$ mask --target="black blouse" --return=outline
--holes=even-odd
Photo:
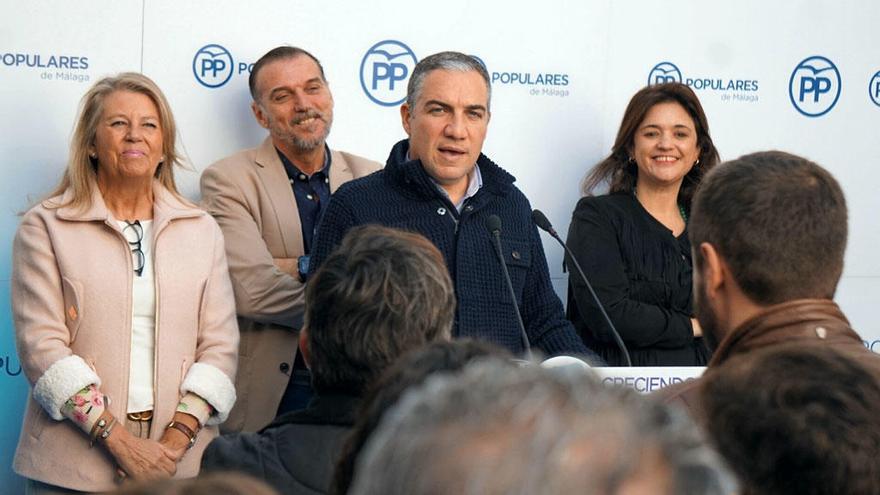
[[[581,198],[574,211],[567,241],[628,349],[634,366],[704,366],[711,355],[700,338],[694,338],[692,326],[692,272],[691,249],[686,230],[678,237],[646,211],[632,194],[613,194],[604,196]],[[625,361],[615,343],[607,324],[578,274],[569,269],[568,316],[586,345],[598,353],[611,366],[625,365]]]

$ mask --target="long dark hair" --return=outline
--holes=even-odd
[[[638,91],[631,99],[626,109],[610,155],[598,164],[588,173],[583,182],[582,191],[584,195],[591,195],[594,189],[604,182],[609,182],[609,193],[625,192],[631,194],[636,185],[638,170],[636,163],[629,157],[634,144],[635,135],[646,114],[657,104],[671,102],[680,104],[690,116],[694,122],[699,150],[699,165],[693,167],[684,178],[678,196],[679,203],[689,210],[692,198],[703,176],[719,162],[719,155],[710,136],[707,119],[698,98],[691,88],[681,83],[674,82],[648,86]]]

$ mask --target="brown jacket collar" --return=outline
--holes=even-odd
[[[838,306],[833,301],[825,299],[801,299],[787,302],[769,307],[730,332],[720,343],[708,365],[706,373],[710,372],[735,356],[748,353],[754,350],[793,342],[806,343],[811,341],[844,348],[864,350],[861,338],[852,328]],[[693,417],[700,418],[702,414],[699,394],[702,381],[702,377],[661,389],[656,393],[661,400],[668,403],[679,403],[685,407]]]
[[[708,365],[709,368],[717,366],[736,355],[747,353],[754,349],[762,348],[795,340],[823,340],[831,345],[845,341],[861,341],[860,337],[850,326],[849,322],[835,302],[827,299],[799,299],[771,306],[730,332],[720,343]]]

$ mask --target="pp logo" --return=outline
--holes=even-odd
[[[373,45],[367,52],[362,61],[360,69],[360,79],[362,87],[368,97],[375,103],[385,106],[394,106],[404,102],[406,95],[406,86],[405,82],[417,62],[416,56],[409,47],[398,41],[386,40]]]
[[[197,81],[204,86],[210,88],[217,88],[222,86],[228,82],[232,75],[234,63],[230,52],[222,46],[215,44],[209,44],[198,50],[193,60],[193,72]]]
[[[876,105],[880,106],[880,70],[874,74],[869,83],[869,94],[871,99]]]
[[[671,82],[682,82],[682,76],[681,72],[676,65],[670,62],[661,62],[653,67],[649,74],[648,81],[648,85],[659,84]]]
[[[790,78],[789,91],[791,101],[795,108],[802,114],[809,117],[818,117],[824,115],[834,107],[838,100],[841,90],[841,79],[837,67],[828,59],[821,56],[811,56],[800,62],[795,68]]]

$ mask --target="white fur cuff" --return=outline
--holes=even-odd
[[[214,366],[202,363],[194,363],[189,369],[180,389],[182,394],[190,392],[197,394],[216,410],[216,414],[211,416],[206,422],[209,426],[219,424],[226,420],[236,400],[236,393],[233,383],[227,375]]]
[[[100,386],[101,382],[94,370],[80,357],[76,355],[71,355],[57,361],[50,366],[36,382],[33,393],[34,399],[41,405],[51,418],[59,421],[65,418],[61,413],[61,408],[65,402],[82,389],[92,384]]]

